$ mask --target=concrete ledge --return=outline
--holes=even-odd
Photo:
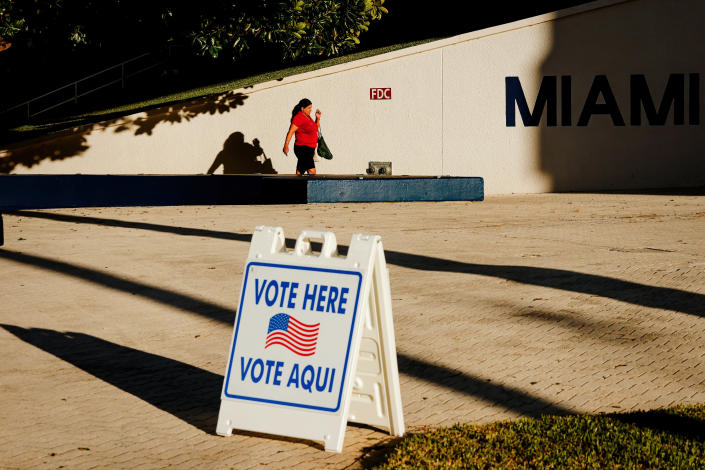
[[[478,177],[373,177],[360,175],[299,177],[295,176],[245,175],[0,175],[0,210],[80,207],[194,205],[279,204],[298,204],[320,202],[376,202],[460,200],[479,201],[484,199],[483,179]]]

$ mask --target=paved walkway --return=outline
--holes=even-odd
[[[571,194],[492,197],[480,203],[407,203],[42,210],[5,215],[5,245],[0,250],[0,469],[179,468],[355,468],[373,463],[389,438],[382,429],[349,425],[342,454],[324,453],[320,443],[238,432],[228,439],[214,434],[222,381],[250,233],[259,224],[283,226],[287,237],[294,240],[302,228],[334,230],[340,243],[347,244],[353,232],[381,234],[389,263],[405,420],[410,431],[459,422],[478,423],[551,413],[629,411],[705,401],[705,196]]]

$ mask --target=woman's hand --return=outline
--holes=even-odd
[[[318,108],[315,113],[316,119],[316,121],[320,120],[322,112],[321,114],[321,112]]]
[[[287,156],[288,156],[289,148],[287,143],[285,143],[283,149],[283,153]]]

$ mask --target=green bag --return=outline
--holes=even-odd
[[[325,159],[330,160],[333,158],[333,154],[328,147],[322,135],[319,130],[317,152],[319,156]]]

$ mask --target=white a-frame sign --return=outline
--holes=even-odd
[[[335,236],[332,232],[302,231],[292,252],[286,249],[283,230],[279,227],[258,226],[253,235],[245,271],[223,387],[217,429],[219,435],[228,436],[236,429],[322,441],[328,451],[341,452],[347,421],[387,428],[395,436],[403,435],[404,427],[392,316],[389,279],[380,236],[353,234],[347,256],[339,256]],[[322,242],[321,253],[312,253],[311,240]]]

